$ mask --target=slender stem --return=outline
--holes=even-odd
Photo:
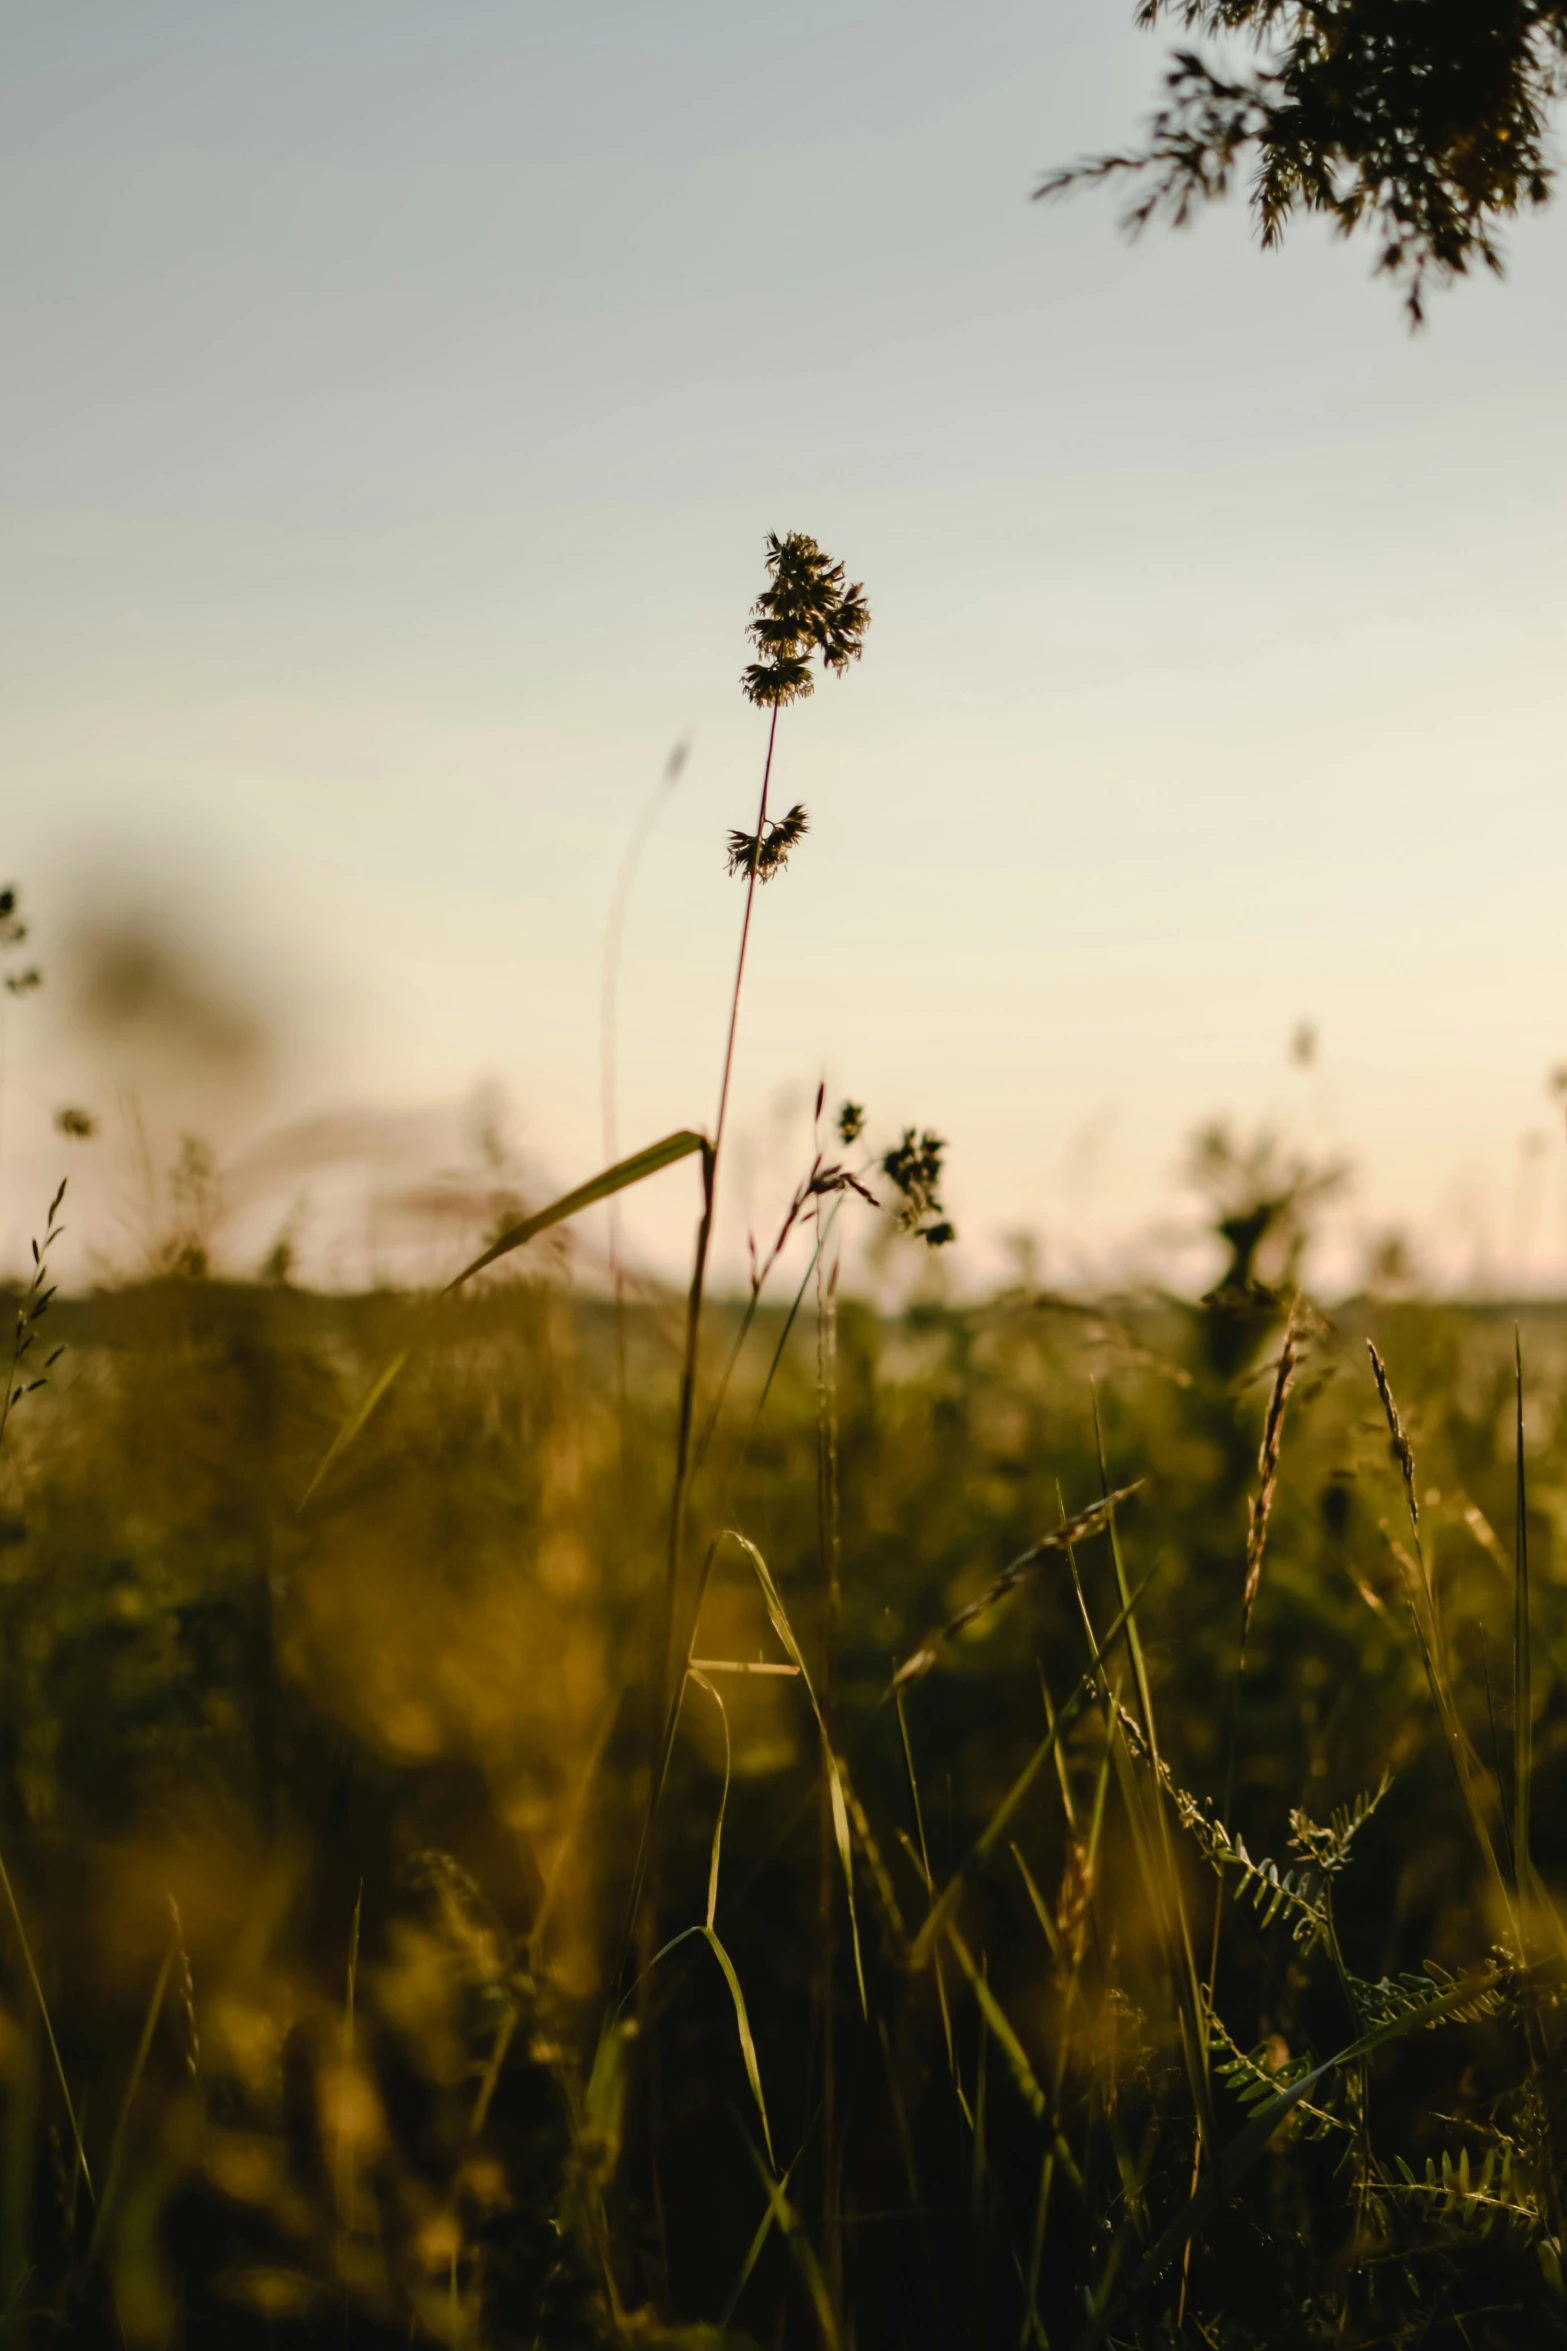
[[[673,1666],[672,1647],[684,1530],[698,1366],[701,1315],[706,1271],[715,1214],[718,1165],[727,1113],[742,988],[757,880],[757,864],[754,858],[748,880],[713,1141],[704,1161],[704,1199],[689,1295],[679,1411],[675,1486],[671,1512],[660,1657],[662,1662],[660,1722],[668,1712]],[[778,714],[776,703],[771,716],[756,832],[759,842],[765,824]]]
[[[1524,1447],[1523,1390],[1520,1334],[1515,1323],[1516,1483],[1515,1514],[1515,1603],[1513,1689],[1514,1741],[1513,1805],[1514,1872],[1521,1937],[1521,1956],[1528,1959],[1527,1938],[1529,1933],[1532,1751],[1532,1698],[1529,1569],[1527,1541],[1527,1492]]]
[[[674,1487],[671,1503],[665,1577],[657,1653],[658,1692],[655,1737],[659,1737],[669,1717],[675,1684],[674,1641],[690,1473],[703,1297],[716,1205],[718,1162],[726,1119],[745,966],[757,880],[757,866],[754,858],[748,880],[713,1139],[703,1155],[703,1203],[688,1297],[680,1392]],[[757,824],[758,842],[765,825],[778,715],[776,704],[772,707]]]
[[[748,880],[736,973],[732,996],[729,1025],[713,1142],[713,1151],[715,1162],[721,1147],[729,1095],[742,985],[760,859],[754,855]],[[773,759],[779,706],[775,703],[772,709],[755,837],[759,847],[766,824],[770,776]]]
[[[833,1342],[834,1291],[826,1279],[822,1199],[815,1202],[816,1243],[815,1270],[817,1344],[818,1541],[824,1588],[820,1688],[824,1734],[831,1738],[834,1666],[839,1607]],[[824,2257],[832,2291],[842,2295],[842,2235],[838,2193],[842,2151],[836,2133],[837,2084],[834,1999],[835,1945],[833,1894],[834,1832],[828,1783],[824,1772],[819,1811],[819,1899],[823,2141],[822,2230]]]

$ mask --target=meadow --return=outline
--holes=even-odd
[[[1316,1307],[1296,1291],[1311,1202],[1305,1170],[1209,1144],[1216,1283],[1205,1297],[942,1299],[928,1277],[896,1313],[816,1290],[710,1306],[712,1379],[741,1338],[723,1414],[692,1482],[688,1578],[712,1557],[651,1841],[645,1836],[661,1751],[655,1674],[686,1301],[583,1290],[563,1249],[453,1299],[337,1298],[177,1271],[48,1309],[59,1365],[8,1425],[3,1516],[4,2126],[0,2234],[10,2339],[156,2343],[1519,2344],[1560,2331],[1561,1690],[1567,1318],[1523,1311],[1522,1521],[1513,1317],[1376,1296]],[[346,1411],[403,1349],[407,1364],[301,1507]],[[1407,1486],[1366,1340],[1383,1361],[1411,1465]],[[1529,1667],[1519,1681],[1519,1526],[1527,1532]],[[1266,1440],[1287,1336],[1293,1371],[1270,1472]],[[1239,1675],[1249,1545],[1259,1571]]]
[[[88,1295],[55,1291],[57,1197],[18,1296],[0,1439],[0,2316],[9,2342],[163,2346],[925,2346],[1502,2347],[1567,2333],[1562,2244],[1564,1751],[1567,1313],[1422,1301],[1387,1256],[1362,1296],[1313,1297],[1310,1241],[1335,1177],[1272,1139],[1205,1130],[1191,1156],[1212,1249],[1201,1293],[960,1295],[946,1273],[945,1140],[817,1099],[813,1152],[738,1296],[708,1279],[747,953],[758,904],[809,833],[805,805],[768,813],[780,713],[858,659],[870,613],[841,566],[796,534],[770,541],[743,688],[767,720],[759,812],[727,845],[744,910],[715,1121],[640,1149],[550,1204],[515,1202],[445,1289],[328,1296],[297,1285],[281,1246],[259,1280],[220,1278],[203,1229],[212,1163],[188,1147],[141,1273]],[[581,1257],[578,1220],[651,1175],[691,1185],[695,1238],[688,1290]],[[880,1266],[880,1304],[844,1272]]]

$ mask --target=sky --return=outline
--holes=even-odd
[[[878,1141],[916,1124],[944,1135],[963,1279],[990,1279],[1026,1234],[1045,1279],[1080,1280],[1158,1258],[1195,1217],[1179,1177],[1192,1129],[1216,1116],[1356,1165],[1327,1239],[1344,1279],[1379,1232],[1401,1226],[1436,1279],[1479,1288],[1567,1281],[1567,1156],[1547,1075],[1567,1054],[1562,713],[1566,208],[1515,229],[1506,277],[1441,295],[1414,336],[1369,253],[1305,226],[1264,256],[1241,203],[1128,245],[1111,194],[1031,204],[1040,171],[1132,135],[1152,102],[1164,44],[1132,29],[1130,0],[796,0],[570,0],[144,0],[0,1],[7,70],[0,88],[0,863],[20,887],[43,988],[7,1004],[0,1110],[0,1256],[15,1261],[60,1171],[80,1202],[78,1271],[133,1259],[183,1132],[210,1141],[231,1194],[222,1248],[242,1267],[285,1211],[324,1278],[361,1280],[393,1239],[361,1196],[480,1167],[490,1130],[534,1199],[602,1164],[605,928],[632,832],[662,798],[628,897],[618,962],[616,1132],[622,1149],[712,1118],[741,905],[723,840],[753,818],[765,727],[737,686],[767,530],[809,530],[864,581],[874,619],[862,665],[783,718],[774,787],[812,826],[787,875],[761,895],[743,1006],[722,1263],[767,1229],[803,1158],[815,1086],[865,1102]],[[673,1272],[691,1240],[689,1166],[626,1203],[628,1247]],[[102,1122],[91,1144],[53,1131],[66,1101]],[[458,1242],[431,1208],[431,1265]]]

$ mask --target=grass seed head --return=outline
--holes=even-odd
[[[886,1153],[880,1163],[881,1171],[902,1197],[894,1212],[899,1227],[936,1248],[954,1240],[956,1231],[945,1216],[938,1189],[942,1179],[945,1140],[929,1130],[918,1133],[912,1128],[906,1130],[900,1143]]]
[[[1411,1446],[1392,1393],[1383,1362],[1374,1343],[1368,1339],[1367,1346],[1373,1373],[1389,1430],[1393,1450],[1402,1476],[1411,1523],[1418,1535],[1419,1511],[1415,1485],[1415,1465]]]
[[[728,840],[728,871],[733,876],[754,876],[758,883],[765,884],[784,869],[791,851],[810,828],[806,809],[798,802],[781,818],[766,824],[758,835],[738,830],[731,831]]]
[[[819,654],[824,668],[840,676],[861,654],[870,616],[862,584],[847,582],[845,566],[829,557],[814,539],[803,533],[768,534],[766,557],[768,582],[753,607],[747,630],[758,657],[742,673],[745,694],[756,706],[779,708],[814,692],[813,658]]]

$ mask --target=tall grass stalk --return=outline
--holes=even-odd
[[[1258,1458],[1258,1485],[1249,1505],[1245,1571],[1229,1721],[1220,1818],[1233,1829],[1246,1659],[1252,1618],[1260,1588],[1262,1567],[1279,1470],[1286,1409],[1298,1365],[1297,1322],[1300,1304],[1298,1293],[1291,1306],[1276,1367]],[[1222,1934],[1224,1889],[1222,1877],[1216,1882],[1204,1994],[1205,2042],[1207,2035],[1206,2018],[1215,2011]],[[1191,2242],[1183,2255],[1182,2283],[1176,2322],[1183,2322],[1190,2277]],[[1202,2158],[1202,2134],[1199,2126],[1194,2139],[1191,2192],[1195,2194]]]
[[[757,888],[784,870],[790,852],[807,830],[806,810],[797,806],[778,822],[769,822],[769,800],[780,711],[814,692],[813,659],[838,676],[860,657],[870,616],[861,587],[806,534],[767,537],[767,580],[746,626],[758,659],[747,665],[741,681],[748,701],[770,713],[755,831],[729,834],[729,870],[745,878],[745,894],[713,1134],[703,1149],[703,1195],[687,1301],[679,1386],[674,1466],[661,1607],[655,1648],[653,1746],[649,1809],[639,1849],[625,1948],[629,1948],[644,1885],[653,1866],[656,1808],[680,1695],[675,1649],[691,1476],[703,1309],[724,1137],[730,1105],[739,1019]]]
[[[1367,1341],[1368,1354],[1403,1487],[1414,1555],[1406,1570],[1407,1604],[1431,1695],[1471,1833],[1504,1915],[1509,1918],[1515,1942],[1522,1950],[1522,1929],[1515,1889],[1500,1865],[1487,1816],[1480,1766],[1461,1719],[1447,1660],[1435,1580],[1421,1532],[1413,1450],[1382,1359],[1373,1342]]]
[[[118,2115],[88,2248],[89,2261],[95,2256],[116,2200],[124,2167],[129,2123],[151,2050],[179,1946],[178,1936],[171,1933],[152,1991]]]
[[[4,1898],[42,2026],[71,2133],[74,2169],[79,2172],[91,2203],[97,2202],[77,2115],[44,1990],[5,1862],[0,1856],[0,1892]]]
[[[663,1606],[657,1654],[661,1661],[658,1718],[661,1723],[669,1711],[674,1667],[673,1651],[684,1539],[706,1276],[716,1210],[717,1182],[731,1087],[740,1008],[759,871],[759,860],[753,860],[748,874],[713,1135],[703,1159],[703,1196],[688,1296],[678,1404],[675,1465],[667,1548]],[[759,805],[757,839],[764,836],[779,711],[777,703],[771,710]]]
[[[1513,1815],[1514,1878],[1521,1929],[1528,1931],[1531,1896],[1531,1796],[1533,1773],[1533,1709],[1531,1627],[1521,1339],[1516,1324],[1514,1330],[1515,1386],[1515,1515],[1513,1665],[1514,1794]]]
[[[836,1350],[836,1260],[829,1271],[822,1241],[823,1199],[815,1201],[816,1408],[817,1434],[817,1538],[822,1591],[822,1631],[818,1671],[825,1746],[834,1739],[834,1678],[841,1598],[837,1439]],[[835,2003],[834,1826],[831,1792],[824,1769],[819,1808],[818,1908],[819,1912],[818,1989],[822,2059],[822,2131],[823,2135],[822,2238],[828,2282],[835,2299],[842,2300],[843,2254],[839,2192],[840,2158],[837,2122],[837,2064]],[[815,1115],[820,1120],[824,1095],[819,1087]]]
[[[1139,1843],[1152,1914],[1165,1938],[1185,2068],[1201,2137],[1212,2152],[1217,2153],[1204,1997],[1178,1872],[1163,1787],[1151,1688],[1114,1511],[1110,1512],[1108,1528],[1117,1593],[1126,1625],[1127,1650],[1151,1767],[1149,1799],[1156,1843],[1156,1867],[1146,1841]],[[1108,1497],[1111,1491],[1097,1388],[1093,1392],[1094,1426],[1102,1493]],[[1135,1826],[1135,1776],[1129,1755],[1123,1784]]]

